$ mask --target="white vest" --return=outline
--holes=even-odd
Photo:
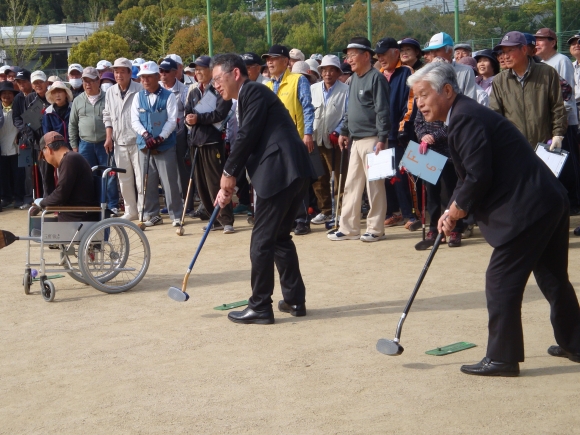
[[[315,110],[315,117],[313,127],[313,140],[320,146],[324,145],[328,149],[332,148],[328,137],[331,132],[335,131],[346,111],[346,103],[349,91],[349,86],[337,80],[327,101],[326,106],[324,102],[323,88],[324,84],[323,82],[316,83],[311,86],[312,103]]]

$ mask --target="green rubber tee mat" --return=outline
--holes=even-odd
[[[226,304],[223,304],[214,308],[214,310],[228,310],[239,307],[244,306],[248,304],[248,300],[244,300],[240,301]]]
[[[442,356],[468,349],[475,347],[477,345],[472,343],[466,342],[460,342],[440,347],[425,352],[427,353],[425,354],[437,356]]]

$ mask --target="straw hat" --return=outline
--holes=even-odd
[[[49,103],[53,104],[54,102],[53,97],[52,99],[52,94],[55,90],[60,89],[65,91],[67,95],[67,99],[69,103],[72,102],[73,98],[72,92],[70,90],[64,83],[60,81],[55,81],[49,88],[46,92],[46,98]]]

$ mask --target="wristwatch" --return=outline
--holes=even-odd
[[[232,175],[228,173],[224,170],[223,171],[223,175],[227,178],[233,177],[232,176]]]
[[[456,203],[458,202],[454,201],[454,204],[456,208],[460,211],[465,211]]]

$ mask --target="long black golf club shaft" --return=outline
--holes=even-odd
[[[146,200],[145,196],[146,198],[147,182],[149,169],[150,159],[151,150],[147,148],[147,152],[145,166],[145,173],[143,181],[142,193],[143,195],[143,200],[141,212],[141,217],[140,222],[143,222],[144,216],[144,211]]]
[[[397,327],[395,336],[395,340],[397,343],[400,339],[402,328],[404,321],[409,312],[412,305],[420,287],[426,275],[432,261],[438,249],[444,234],[445,233],[439,233],[436,239],[432,249],[423,268],[413,291],[407,303],[399,321]]]
[[[331,152],[331,166],[332,164],[331,179],[330,183],[331,191],[331,200],[332,216],[334,217],[336,209],[335,192],[336,192],[335,187],[336,182],[335,177],[335,169],[334,171],[335,165],[335,148],[333,145]]]
[[[344,153],[345,149],[341,149],[341,156],[340,161],[339,176],[337,200],[336,208],[335,221],[334,229],[338,230],[339,226],[339,216],[341,204],[341,199],[340,194],[341,196],[342,179],[343,173]]]
[[[214,223],[220,211],[220,207],[216,205],[208,223],[205,231],[193,258],[190,264],[188,270],[188,274],[192,270],[200,252],[207,238],[209,233],[212,229]]]
[[[195,147],[195,150],[193,158],[191,162],[191,168],[189,181],[183,209],[182,216],[180,223],[180,226],[183,226],[186,213],[190,194],[193,181],[195,165],[197,160],[198,154],[198,147]],[[191,148],[190,150],[190,156],[191,154]]]
[[[426,221],[426,189],[425,182],[423,179],[422,184],[422,217],[421,215],[422,223],[422,239],[425,240],[426,238],[426,231],[425,227]]]

